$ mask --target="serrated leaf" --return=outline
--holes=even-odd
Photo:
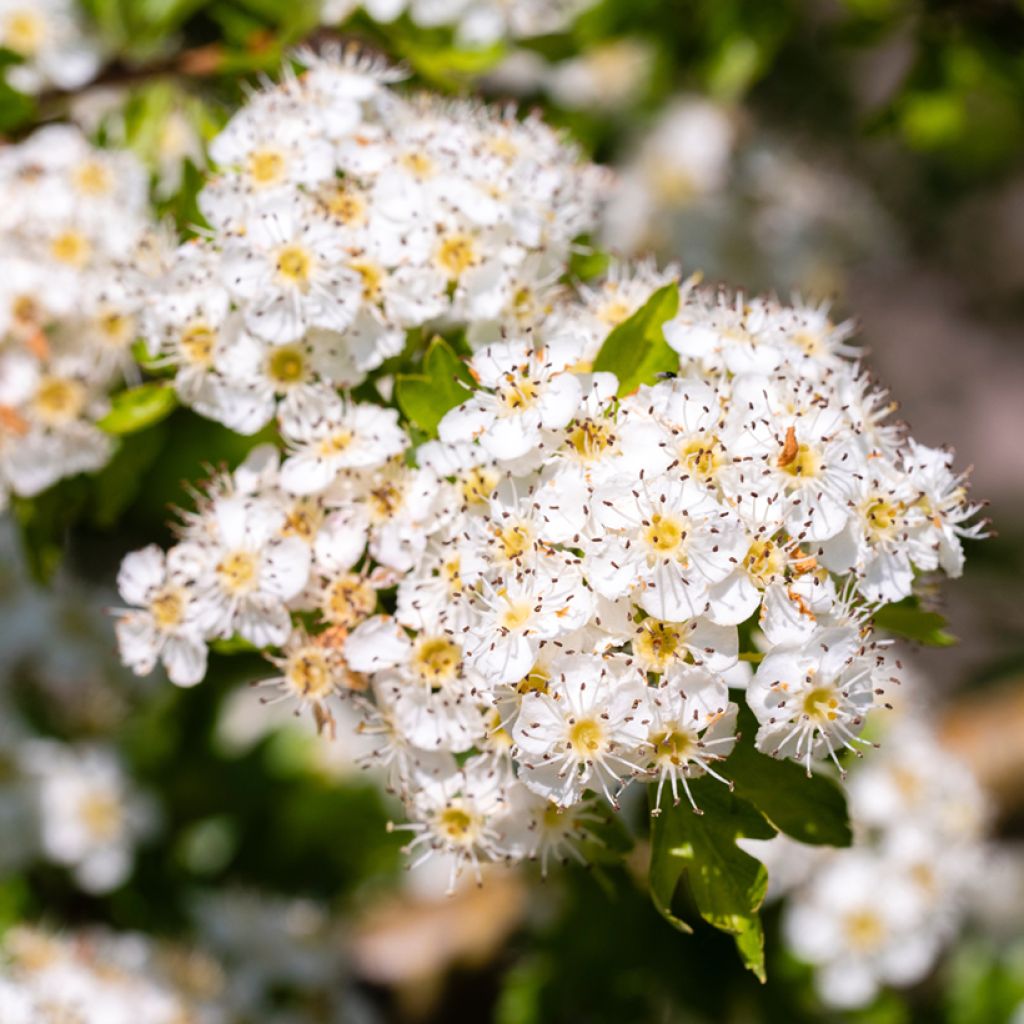
[[[153,425],[168,416],[178,405],[176,393],[172,387],[159,383],[147,383],[114,395],[111,401],[111,409],[96,425],[106,432],[115,435],[131,434]]]
[[[690,785],[695,801],[704,813],[697,814],[686,804],[669,807],[652,820],[651,842],[650,889],[656,907],[676,928],[689,929],[672,911],[672,901],[684,876],[699,914],[711,925],[734,936],[745,964],[760,980],[764,978],[763,942],[758,912],[767,892],[767,869],[758,861],[738,848],[736,840],[742,837],[761,839],[771,838],[777,831],[753,805],[714,780],[706,778],[694,780]]]
[[[663,325],[677,314],[679,303],[679,283],[672,283],[655,291],[644,306],[610,332],[594,361],[593,370],[612,372],[619,378],[619,396],[632,393],[641,385],[655,383],[660,373],[678,370],[679,358],[664,339]]]
[[[396,400],[405,418],[432,437],[436,436],[437,427],[444,415],[467,399],[472,392],[473,380],[465,363],[442,337],[435,337],[430,343],[423,361],[423,372],[419,374],[400,374],[396,379]]]
[[[888,605],[874,613],[873,620],[876,628],[898,636],[913,640],[924,645],[943,647],[955,645],[958,641],[956,637],[946,629],[947,623],[945,617],[939,613],[922,609],[914,596],[897,603]]]
[[[745,706],[740,712],[739,729],[742,737],[728,757],[717,769],[719,773],[733,781],[736,794],[753,804],[775,828],[803,843],[843,847],[851,845],[852,838],[845,794],[841,786],[829,777],[819,774],[808,777],[804,768],[791,761],[776,759],[757,752],[753,744],[758,722]]]

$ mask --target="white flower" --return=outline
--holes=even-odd
[[[620,661],[577,654],[558,663],[558,673],[544,689],[526,694],[512,732],[522,769],[520,779],[527,787],[562,807],[577,803],[588,789],[598,790],[614,804],[619,790],[641,770],[641,752],[647,741],[651,715],[643,676]]]
[[[197,611],[188,565],[180,564],[178,549],[173,548],[165,555],[157,546],[151,545],[124,557],[118,575],[118,588],[122,598],[137,609],[121,612],[116,627],[121,659],[137,674],[149,674],[159,657],[172,681],[181,686],[190,686],[199,682],[206,673],[207,651],[204,635],[195,619]]]

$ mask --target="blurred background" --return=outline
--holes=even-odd
[[[10,970],[28,970],[44,933],[78,937],[75,957],[111,960],[179,996],[194,1020],[308,1024],[339,1021],[654,1022],[696,1021],[1014,1022],[1024,1022],[1024,256],[1024,5],[1016,0],[385,0],[0,0],[0,131],[15,142],[48,121],[72,120],[103,146],[129,148],[147,166],[155,208],[183,231],[193,230],[207,144],[260,75],[277,73],[290,47],[346,40],[405,64],[412,85],[538,107],[617,177],[596,248],[621,256],[649,256],[749,292],[830,302],[834,319],[854,318],[870,365],[924,444],[954,443],[976,498],[988,500],[994,538],[968,545],[966,578],[928,598],[949,619],[957,644],[906,650],[912,704],[928,716],[932,764],[963,764],[980,782],[971,860],[928,968],[855,1008],[834,1008],[789,940],[783,903],[768,907],[768,985],[744,973],[727,939],[705,928],[692,937],[669,931],[644,892],[642,843],[632,869],[557,869],[547,880],[503,870],[447,899],[429,867],[409,873],[387,821],[399,812],[359,764],[360,740],[344,731],[329,745],[286,709],[265,706],[249,684],[267,674],[259,660],[219,655],[205,684],[190,691],[125,674],[103,609],[117,603],[112,581],[125,551],[164,536],[166,507],[190,501],[181,483],[215,462],[237,463],[250,443],[180,410],[143,441],[128,441],[96,485],[68,479],[30,505],[16,502],[0,527],[0,917]],[[812,865],[778,888],[806,901]]]

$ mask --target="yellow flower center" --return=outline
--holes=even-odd
[[[123,818],[121,804],[112,794],[104,792],[93,792],[85,795],[79,807],[80,820],[92,838],[98,842],[108,842],[116,838],[120,830]]]
[[[362,279],[362,296],[367,301],[375,301],[380,297],[384,275],[383,268],[369,261],[356,261],[349,264],[350,268],[358,273]]]
[[[322,202],[328,213],[337,220],[348,225],[359,226],[365,222],[366,202],[362,195],[341,185],[332,188],[322,196]]]
[[[433,175],[435,171],[434,161],[426,154],[415,151],[409,151],[400,158],[400,163],[416,177],[425,178]]]
[[[72,379],[54,376],[47,376],[42,379],[37,388],[33,401],[33,406],[38,417],[47,425],[54,426],[65,424],[77,418],[81,413],[86,401],[86,390],[83,384]]]
[[[647,618],[641,623],[640,630],[633,640],[633,652],[647,671],[661,672],[686,653],[681,632],[675,625],[651,618]]]
[[[724,463],[721,456],[722,446],[715,435],[698,435],[687,440],[680,446],[679,453],[680,462],[691,474],[705,480],[711,480]]]
[[[533,607],[529,601],[520,601],[518,602],[510,603],[504,608],[499,616],[498,623],[500,627],[506,630],[519,630],[531,620],[533,613]]]
[[[281,532],[286,536],[296,537],[309,543],[313,541],[324,519],[324,512],[318,501],[312,498],[303,498],[295,501],[288,510]]]
[[[604,323],[611,327],[617,326],[626,320],[632,314],[632,306],[620,297],[614,297],[601,304],[597,311],[598,318]]]
[[[325,651],[313,645],[305,645],[290,654],[287,660],[284,676],[287,685],[298,697],[314,701],[322,700],[329,696],[336,688],[328,657]]]
[[[286,160],[280,151],[263,149],[254,151],[249,154],[247,165],[248,174],[252,181],[259,187],[265,187],[280,183],[284,177],[286,170]]]
[[[481,466],[466,471],[459,480],[459,489],[465,503],[469,505],[480,505],[486,503],[493,494],[497,486],[499,479],[497,472],[490,468]]]
[[[217,340],[217,332],[203,321],[193,321],[182,331],[179,341],[179,348],[186,361],[195,366],[206,367],[212,365],[214,348]]]
[[[682,549],[687,535],[687,531],[683,522],[676,518],[655,513],[650,518],[649,522],[644,531],[644,538],[648,546],[655,554],[663,556],[672,555],[682,558]]]
[[[74,186],[82,193],[91,196],[97,196],[104,195],[110,192],[113,186],[113,177],[107,166],[96,160],[87,160],[76,169],[73,175]]]
[[[135,322],[133,317],[113,310],[98,317],[96,324],[97,329],[101,337],[111,348],[118,349],[126,347],[134,339],[135,331]]]
[[[655,750],[655,758],[659,763],[678,767],[686,764],[698,748],[698,742],[694,734],[685,730],[674,730],[655,733],[651,738],[651,742]]]
[[[823,466],[823,461],[819,452],[811,446],[802,443],[797,445],[795,453],[783,464],[780,459],[780,468],[791,477],[798,479],[813,479],[821,473]]]
[[[277,254],[277,269],[279,278],[285,283],[300,288],[304,288],[308,285],[314,265],[313,257],[306,249],[298,245],[289,245],[281,248]]]
[[[29,8],[20,8],[9,13],[3,23],[2,45],[22,56],[30,56],[40,49],[45,38],[47,26],[44,17]]]
[[[612,425],[592,420],[585,420],[578,423],[570,430],[568,440],[569,444],[581,460],[588,462],[597,460],[615,441]]]
[[[326,588],[322,610],[325,617],[334,624],[349,628],[353,627],[370,615],[376,607],[376,592],[364,577],[357,574],[345,574],[330,582]]]
[[[507,562],[514,562],[520,559],[532,547],[532,533],[526,525],[520,523],[495,529],[496,541],[502,559]]]
[[[165,630],[175,627],[183,620],[185,608],[185,596],[183,591],[176,587],[164,587],[154,596],[149,605],[149,610],[159,630]]]
[[[869,533],[879,540],[890,539],[896,534],[903,519],[903,504],[898,502],[892,502],[884,498],[876,498],[866,503],[862,510],[864,523]]]
[[[849,944],[854,950],[865,952],[877,947],[883,940],[885,936],[885,929],[882,921],[874,911],[865,909],[852,912],[847,914],[844,921],[844,928]]]
[[[444,637],[425,637],[418,642],[413,657],[413,664],[421,679],[436,686],[452,680],[456,677],[461,658],[461,652],[453,642]]]
[[[473,237],[465,233],[454,233],[444,238],[438,247],[435,258],[438,265],[452,280],[457,279],[463,272],[476,263],[477,259],[476,246]]]
[[[58,234],[52,241],[50,247],[53,258],[59,262],[72,266],[81,267],[87,262],[91,251],[91,246],[87,238],[79,232],[72,230]]]
[[[538,396],[539,390],[536,384],[526,378],[514,382],[510,381],[509,385],[501,391],[500,396],[503,403],[508,410],[515,412],[525,409],[532,405]]]
[[[436,819],[436,829],[447,840],[457,845],[470,846],[478,839],[481,824],[478,816],[473,814],[461,806],[449,806],[440,811]]]
[[[744,558],[743,565],[748,574],[761,584],[766,584],[783,575],[786,565],[786,556],[782,549],[771,540],[761,540],[753,542]]]
[[[816,721],[823,724],[835,720],[838,716],[839,701],[833,688],[826,686],[820,686],[812,689],[803,698],[802,706],[804,714]]]
[[[258,578],[259,565],[256,555],[248,551],[238,550],[225,556],[216,567],[223,588],[233,594],[244,594],[255,588]]]
[[[568,743],[573,753],[581,760],[589,759],[604,746],[605,738],[605,728],[599,720],[592,718],[579,719],[569,728]]]
[[[355,437],[354,433],[350,430],[346,429],[341,429],[321,441],[319,449],[321,455],[329,456],[342,454],[352,443]]]
[[[403,504],[404,490],[397,482],[390,480],[383,480],[370,491],[368,503],[371,517],[376,523],[384,522],[394,517]]]
[[[535,665],[530,671],[516,686],[516,692],[520,695],[525,695],[531,693],[548,693],[550,674],[539,665]]]
[[[267,374],[275,383],[286,386],[301,382],[306,374],[306,356],[300,345],[285,345],[273,349],[268,359],[267,368]]]

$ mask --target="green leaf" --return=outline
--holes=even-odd
[[[110,462],[94,476],[91,517],[94,524],[101,528],[109,528],[116,524],[121,515],[136,498],[144,485],[146,472],[160,454],[166,441],[168,432],[166,424],[161,423],[150,429],[125,437]]]
[[[925,610],[920,607],[916,598],[910,597],[900,602],[888,605],[873,614],[874,625],[880,630],[916,641],[927,646],[947,647],[958,643],[957,638],[946,629],[946,618],[939,613]]]
[[[430,343],[423,361],[423,372],[419,374],[399,374],[396,380],[396,400],[405,417],[431,437],[436,436],[438,424],[445,414],[466,400],[472,392],[473,380],[466,365],[443,338],[435,337]]]
[[[677,314],[679,302],[679,283],[672,283],[655,291],[644,306],[610,332],[594,362],[593,370],[614,372],[620,381],[619,396],[631,393],[641,385],[655,383],[659,373],[676,371],[679,365],[679,357],[664,339],[663,324]]]
[[[88,500],[88,485],[84,475],[61,480],[51,488],[32,498],[15,498],[12,502],[12,510],[17,521],[29,571],[35,581],[44,584],[49,583],[60,565],[64,554],[67,534],[78,519]]]
[[[113,395],[110,411],[97,424],[102,430],[114,435],[131,434],[149,427],[168,416],[177,406],[177,395],[171,386],[155,382],[145,384]]]
[[[775,836],[775,829],[752,804],[731,792],[718,781],[704,777],[690,783],[695,801],[704,813],[698,814],[685,804],[669,807],[652,819],[651,843],[650,888],[655,907],[677,928],[688,928],[672,910],[672,903],[681,880],[685,877],[698,912],[711,925],[734,936],[745,965],[763,982],[764,978],[763,938],[757,913],[767,892],[767,872],[764,865],[738,848],[735,840],[741,837],[764,839]]]
[[[775,828],[803,843],[844,847],[852,843],[845,793],[839,784],[827,776],[819,774],[808,777],[804,769],[792,761],[778,760],[760,753],[752,746],[758,723],[748,708],[742,708],[740,720],[742,737],[724,763],[716,770],[733,781],[736,794],[753,804]]]

